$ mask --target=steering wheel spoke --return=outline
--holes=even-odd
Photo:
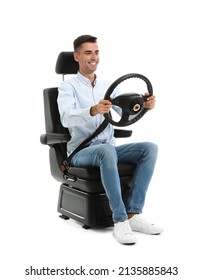
[[[123,113],[121,118],[118,122],[118,126],[126,126],[126,123],[130,122],[129,121],[129,115],[127,114],[123,111],[122,113]]]

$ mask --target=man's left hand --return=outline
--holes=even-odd
[[[154,95],[150,96],[146,99],[148,100],[144,102],[144,108],[149,109],[153,109],[155,107],[156,99]],[[147,93],[145,93],[145,96],[150,95]]]

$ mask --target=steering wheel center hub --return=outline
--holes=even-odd
[[[141,107],[139,104],[135,104],[133,107],[133,111],[136,112],[138,112],[141,108]]]

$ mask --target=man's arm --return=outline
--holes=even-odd
[[[90,114],[90,107],[82,108],[76,108],[76,101],[75,97],[74,90],[71,84],[62,82],[64,83],[60,84],[58,97],[57,99],[61,122],[64,127],[68,127],[68,128],[76,126],[84,126],[87,122],[92,121],[92,117]]]

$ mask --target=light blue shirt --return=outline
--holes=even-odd
[[[100,81],[96,79],[94,83],[94,88],[91,84],[90,80],[85,77],[78,72],[77,76],[72,78],[68,80],[63,81],[59,87],[59,94],[57,99],[61,122],[64,127],[68,128],[71,136],[71,140],[67,143],[67,150],[68,154],[72,153],[75,148],[88,137],[93,134],[97,127],[101,124],[104,119],[103,114],[98,114],[95,116],[90,116],[90,110],[91,106],[98,104],[101,99],[104,99],[104,95],[109,87],[110,83],[106,81]],[[91,144],[102,143],[109,143],[115,145],[114,131],[113,126],[109,124],[103,132],[102,132],[92,140]],[[114,96],[115,92],[111,95]]]

